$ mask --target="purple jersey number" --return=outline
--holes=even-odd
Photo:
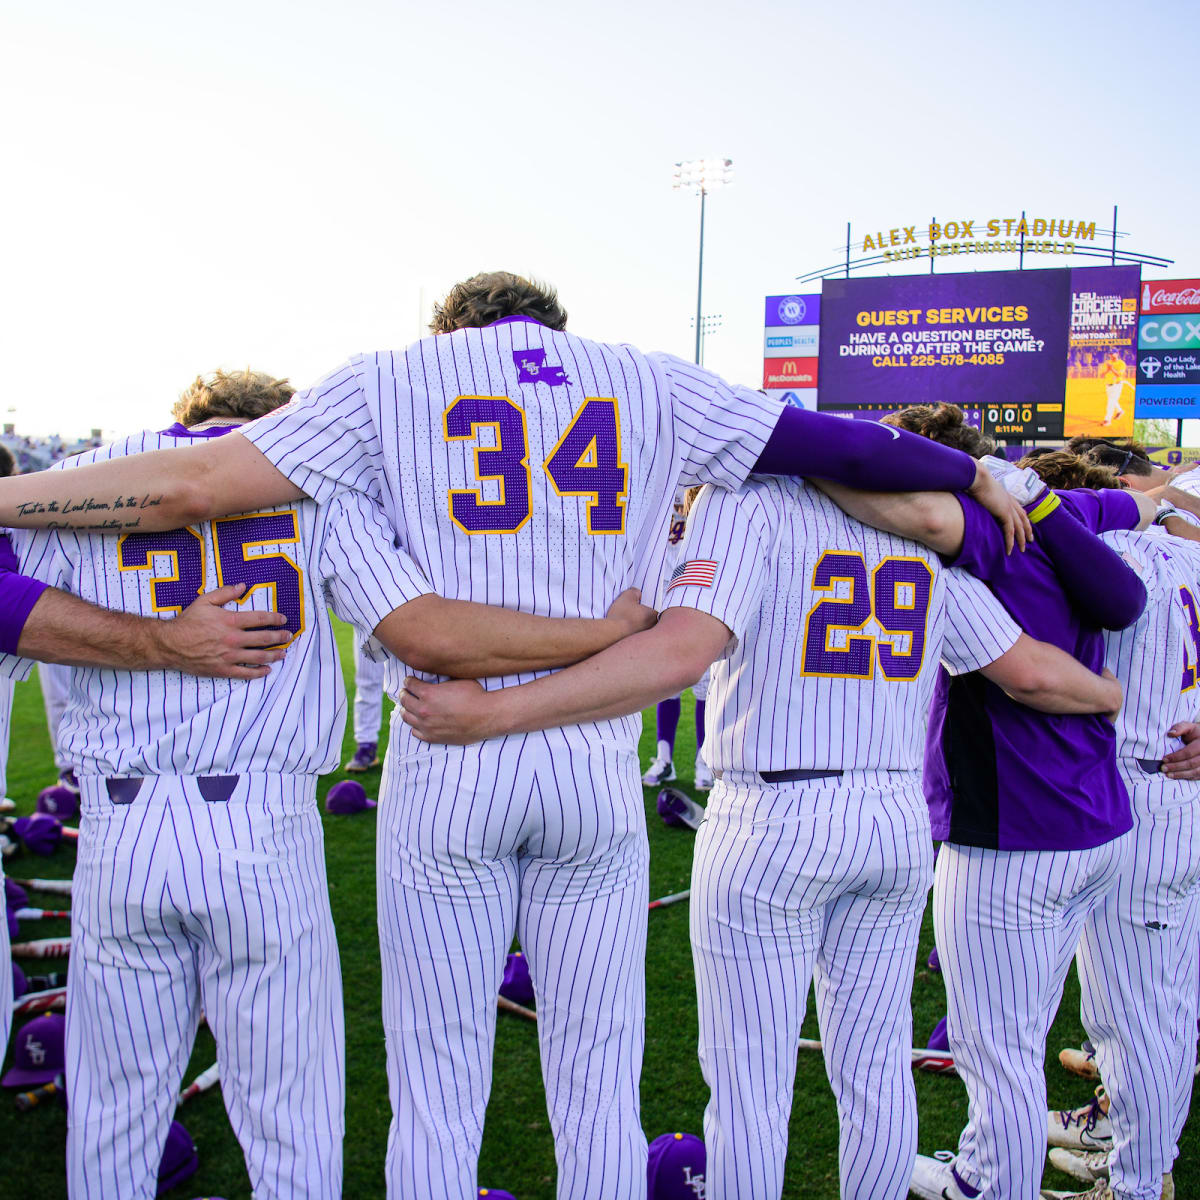
[[[524,410],[507,397],[459,396],[443,414],[446,441],[476,439],[480,427],[491,426],[495,431],[495,447],[475,447],[474,472],[477,481],[499,480],[499,500],[484,500],[481,489],[449,489],[450,520],[467,534],[516,533],[530,520],[532,479],[528,461],[528,441]],[[586,398],[544,463],[544,469],[558,496],[580,495],[590,497],[586,513],[589,534],[624,534],[628,468],[622,460],[617,400],[609,398]]]
[[[281,550],[250,554],[248,550],[288,543],[299,544],[298,516],[294,510],[230,517],[213,520],[218,586],[245,584],[247,589],[238,603],[245,603],[256,589],[265,588],[270,591],[271,609],[287,617],[286,629],[291,635],[283,644],[290,644],[305,628],[304,614],[303,575],[297,564]]]
[[[806,676],[869,679],[874,675],[875,636],[861,632],[873,618],[886,635],[902,635],[898,644],[879,638],[878,657],[881,674],[889,681],[911,681],[918,676],[923,665],[933,574],[926,561],[916,558],[888,557],[881,562],[869,579],[864,558],[859,552],[825,551],[815,566],[812,582],[813,591],[832,593],[820,599],[806,617],[802,674]]]
[[[1195,599],[1189,589],[1180,586],[1179,594],[1188,622],[1192,645],[1196,653],[1196,660],[1189,660],[1186,644],[1184,651],[1184,662],[1181,685],[1181,691],[1185,692],[1197,686],[1200,663],[1200,616]]]
[[[203,539],[191,527],[154,533],[132,533],[121,536],[118,545],[118,559],[120,570],[152,570],[154,555],[169,556],[173,564],[172,574],[153,576],[150,581],[151,606],[154,612],[180,612],[203,592],[205,584],[205,552]]]

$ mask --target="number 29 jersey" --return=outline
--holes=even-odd
[[[347,704],[328,606],[367,634],[393,609],[431,589],[396,544],[393,531],[378,507],[359,494],[346,492],[320,508],[310,500],[172,531],[111,536],[57,531],[21,532],[17,546],[24,572],[101,606],[148,617],[177,615],[201,593],[223,585],[248,585],[238,608],[281,612],[289,621],[280,634],[288,653],[264,678],[247,681],[195,677],[172,671],[132,672],[77,667],[59,736],[65,754],[81,774],[111,776],[167,774],[324,773],[337,767]],[[70,467],[188,443],[193,437],[232,432],[229,426],[194,435],[179,425],[164,433],[143,433],[63,462],[64,504],[71,504]],[[5,673],[27,675],[32,664],[23,659],[1,659]],[[102,501],[125,517],[125,499]]]
[[[978,670],[1014,646],[1021,630],[986,586],[961,570],[943,567],[935,553],[921,544],[868,527],[848,516],[820,491],[796,479],[753,477],[738,493],[706,486],[689,515],[682,559],[667,583],[665,605],[693,608],[718,618],[735,635],[726,652],[711,668],[705,758],[717,771],[846,770],[920,770],[929,708],[940,661],[954,674]]]

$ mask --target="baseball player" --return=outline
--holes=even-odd
[[[552,616],[599,615],[629,583],[650,594],[661,578],[669,500],[680,483],[741,483],[750,470],[820,472],[878,487],[972,487],[1020,541],[1026,526],[986,470],[940,447],[868,425],[797,410],[670,357],[587,341],[565,332],[566,316],[552,293],[504,272],[459,284],[435,314],[436,335],[401,352],[356,357],[285,408],[235,435],[229,457],[200,448],[81,469],[77,487],[98,504],[115,489],[146,502],[141,530],[310,495],[322,502],[348,487],[378,499],[435,591]],[[636,753],[637,721],[623,719],[463,750],[430,750],[394,722],[381,789],[378,872],[385,1025],[393,1115],[387,1162],[389,1195],[470,1197],[490,1080],[496,993],[515,926],[537,990],[542,1061],[557,1158],[559,1197],[639,1197],[645,1187],[646,1145],[637,1108],[643,1036],[647,847]],[[43,474],[0,483],[0,517],[37,525],[62,498],[61,485]],[[65,517],[71,527],[110,523],[86,512]],[[401,662],[389,668],[389,690],[396,696],[405,672]]]
[[[944,572],[930,549],[859,525],[813,488],[797,481],[768,479],[750,481],[739,493],[705,488],[689,523],[684,560],[673,574],[658,627],[588,662],[522,687],[485,693],[469,684],[406,685],[403,719],[423,737],[458,740],[529,730],[565,720],[598,719],[644,703],[714,659],[709,743],[717,779],[697,843],[691,918],[701,1022],[701,1063],[713,1093],[705,1119],[708,1197],[772,1197],[781,1195],[797,1041],[814,968],[828,1067],[841,1115],[842,1195],[866,1200],[906,1195],[916,1148],[916,1113],[910,1066],[912,966],[932,868],[931,840],[920,778],[922,737],[939,656],[945,654],[959,670],[986,667],[1028,702],[1068,711],[1109,709],[1119,703],[1119,691],[1055,649],[1026,639],[984,585],[958,571]],[[939,548],[952,553],[962,538],[962,520]],[[463,712],[445,710],[446,697],[466,698]],[[860,727],[872,737],[846,737]]]
[[[317,774],[335,768],[346,706],[327,607],[410,658],[418,644],[453,670],[436,648],[462,638],[486,671],[507,669],[531,629],[577,639],[567,661],[587,652],[586,641],[613,641],[609,631],[437,600],[399,547],[385,518],[367,497],[346,491],[321,508],[311,503],[280,507],[162,534],[130,533],[119,539],[54,531],[28,539],[26,567],[91,599],[148,615],[176,609],[210,577],[249,585],[243,601],[288,640],[288,653],[270,674],[239,685],[164,673],[77,670],[61,736],[80,769],[82,818],[73,915],[67,1042],[72,1097],[67,1156],[71,1196],[154,1196],[155,1173],[202,1007],[217,1040],[222,1088],[257,1197],[340,1196],[343,1095],[342,998],[315,795]],[[290,387],[249,372],[198,382],[184,397],[181,424],[90,453],[93,460],[227,433],[244,419],[287,401]]]
[[[353,709],[353,719],[356,751],[344,768],[348,773],[363,773],[379,766],[378,747],[379,732],[382,723],[385,662],[383,658],[375,659],[366,651],[362,642],[357,642],[355,652],[355,691]]]
[[[1121,403],[1122,391],[1128,383],[1126,377],[1127,365],[1117,350],[1113,348],[1098,368],[1098,374],[1103,384],[1106,396],[1106,413],[1101,425],[1108,425],[1125,414]]]
[[[675,779],[674,744],[681,712],[681,696],[674,696],[660,701],[656,707],[656,754],[642,778],[643,785],[655,787]],[[705,706],[709,681],[707,671],[693,687],[696,746],[693,781],[696,790],[710,790],[714,777],[702,754],[705,735]],[[686,524],[689,488],[681,488],[676,491],[667,535],[668,549],[665,572],[669,575],[679,560]]]

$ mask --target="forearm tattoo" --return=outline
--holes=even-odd
[[[141,525],[141,512],[160,506],[165,496],[148,494],[141,496],[117,496],[106,500],[91,496],[80,497],[72,496],[44,501],[33,501],[17,505],[16,512],[18,517],[42,514],[53,514],[52,519],[45,522],[45,528],[90,532],[136,529]]]

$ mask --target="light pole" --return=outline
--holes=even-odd
[[[698,272],[696,325],[695,361],[699,366],[702,356],[702,333],[703,327],[702,306],[705,203],[707,192],[732,183],[732,161],[727,158],[712,158],[675,163],[672,187],[677,190],[688,189],[700,194],[700,210],[699,257]]]

